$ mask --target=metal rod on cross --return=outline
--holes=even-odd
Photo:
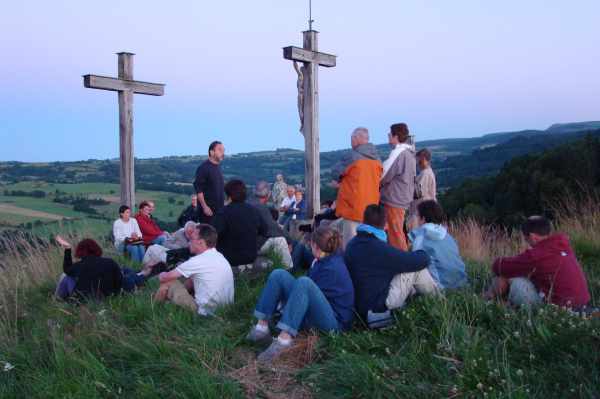
[[[126,205],[133,209],[135,202],[135,185],[133,139],[133,93],[157,96],[164,95],[164,84],[138,81],[133,80],[133,53],[121,52],[118,54],[118,78],[114,78],[89,74],[83,76],[84,87],[118,92],[119,114],[120,160],[120,197],[122,205]]]
[[[318,52],[318,32],[311,29],[303,32],[303,48],[291,46],[283,48],[283,55],[284,59],[301,62],[305,65],[301,69],[299,80],[303,85],[302,90],[299,94],[303,104],[298,104],[301,108],[302,130],[305,140],[305,178],[307,206],[307,217],[312,218],[317,214],[320,208],[320,169],[319,146],[319,112],[318,66],[336,67],[336,56]]]

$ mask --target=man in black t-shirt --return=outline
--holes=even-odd
[[[199,218],[201,223],[213,224],[214,215],[224,207],[224,180],[220,165],[224,158],[225,149],[223,144],[219,141],[215,141],[210,144],[208,154],[208,159],[199,166],[196,172],[194,186],[198,200],[199,210]]]

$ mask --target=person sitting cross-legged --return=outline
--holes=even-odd
[[[325,331],[340,331],[350,329],[353,317],[354,289],[340,250],[341,238],[337,231],[327,227],[321,227],[314,232],[311,239],[311,247],[316,259],[307,276],[296,279],[287,271],[280,269],[275,270],[269,275],[266,285],[261,294],[254,313],[258,320],[247,336],[247,340],[254,342],[270,342],[272,338],[269,328],[269,322],[281,301],[284,306],[281,312],[282,316],[277,326],[281,331],[277,339],[273,340],[270,346],[258,356],[258,361],[269,362],[280,355],[285,350],[291,347],[293,339],[301,329],[316,328]]]
[[[403,307],[407,299],[414,294],[438,294],[439,290],[427,268],[430,262],[430,256],[424,251],[406,252],[387,244],[387,236],[384,230],[386,219],[385,209],[381,206],[373,204],[366,207],[363,218],[364,224],[359,225],[357,229],[357,235],[348,243],[344,257],[355,288],[356,308],[359,315],[367,322],[370,327],[379,327],[382,320],[391,320],[390,310]]]
[[[160,287],[154,298],[160,301],[168,301],[189,309],[203,316],[213,315],[218,306],[233,303],[234,299],[234,282],[231,266],[224,256],[215,248],[217,243],[217,231],[209,224],[197,224],[198,238],[191,241],[190,250],[193,256],[169,272],[163,272],[159,274]],[[183,283],[178,280],[182,277],[188,279]]]
[[[118,252],[122,254],[127,252],[133,261],[142,262],[145,253],[145,249],[142,238],[142,234],[136,219],[131,217],[131,209],[126,205],[122,205],[119,209],[119,218],[113,224],[113,234],[115,246]]]
[[[414,218],[415,223],[418,227],[413,229],[409,234],[409,239],[412,244],[411,251],[424,250],[429,255],[431,260],[428,269],[439,288],[446,289],[454,289],[462,287],[467,284],[467,278],[465,268],[465,264],[460,255],[457,243],[442,224],[444,220],[444,213],[442,208],[435,200],[428,200],[420,202],[417,206],[417,213]]]
[[[542,216],[532,216],[527,219],[521,228],[523,235],[530,248],[517,256],[500,258],[493,263],[492,271],[495,276],[489,289],[485,294],[486,298],[490,299],[494,297],[506,297],[511,304],[516,306],[541,304],[545,302],[568,307],[578,310],[584,308],[590,300],[590,295],[585,275],[578,261],[566,235],[561,233],[551,234],[552,229],[550,221]]]

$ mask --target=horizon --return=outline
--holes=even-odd
[[[0,161],[47,162],[118,158],[118,111],[116,94],[83,88],[81,76],[88,73],[116,77],[118,50],[135,52],[134,79],[166,84],[165,97],[134,96],[134,146],[136,159],[203,154],[211,140],[223,140],[229,155],[286,148],[303,150],[296,106],[296,76],[290,62],[282,58],[281,47],[301,44],[301,31],[307,29],[308,9],[305,1],[282,4],[273,0],[255,4],[180,4],[176,6],[136,0],[123,4],[108,1],[101,8],[65,0],[52,2],[9,3],[2,14],[0,51],[10,55],[0,66],[0,83],[9,94],[0,99]],[[385,143],[389,124],[404,120],[418,141],[481,136],[485,134],[530,129],[543,130],[555,123],[600,120],[596,106],[600,101],[600,77],[594,69],[600,59],[595,43],[600,31],[594,16],[600,12],[600,3],[588,0],[575,4],[536,0],[523,4],[514,0],[498,4],[483,4],[467,1],[456,4],[383,1],[366,6],[358,1],[313,2],[314,29],[320,31],[319,51],[338,55],[338,66],[330,69],[320,68],[320,152],[348,148],[350,131],[357,126],[369,127],[373,143]]]

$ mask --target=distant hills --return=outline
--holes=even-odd
[[[544,130],[528,130],[487,134],[481,137],[431,140],[417,142],[417,148],[427,147],[432,151],[439,184],[442,188],[454,186],[469,178],[496,174],[506,162],[517,156],[539,152],[582,137],[587,134],[600,135],[600,121],[555,124]],[[119,179],[119,168],[118,159],[69,162],[36,163],[0,162],[0,182],[9,183],[31,180],[41,180],[57,183],[106,182],[116,183]],[[236,154],[228,156],[222,165],[226,178],[239,177],[251,185],[259,180],[273,181],[276,173],[283,173],[289,182],[300,184],[303,180],[304,166],[303,151],[289,149]],[[139,188],[189,193],[196,168],[207,156],[171,156],[151,159],[136,159],[136,181]],[[348,149],[321,153],[322,179],[329,182],[329,170]],[[377,145],[382,158],[386,157],[390,150],[387,144]]]

